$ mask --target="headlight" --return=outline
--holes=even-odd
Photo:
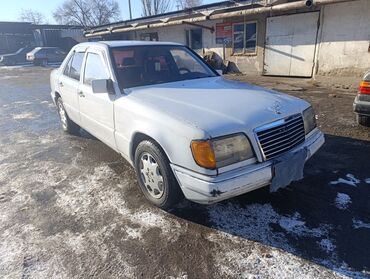
[[[191,145],[193,156],[197,164],[201,166],[209,169],[213,169],[222,167],[239,162],[249,159],[254,157],[254,153],[249,141],[247,137],[243,134],[238,134],[236,135],[223,137],[205,141],[193,141]]]
[[[303,116],[305,132],[306,135],[310,133],[313,129],[315,129],[317,125],[316,122],[316,118],[315,113],[312,107],[310,107],[303,112]]]

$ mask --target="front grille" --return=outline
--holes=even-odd
[[[301,114],[297,114],[287,118],[265,125],[256,129],[255,132],[265,160],[268,160],[276,157],[292,149],[298,145],[305,141],[305,136],[304,123]]]

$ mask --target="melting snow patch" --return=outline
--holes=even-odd
[[[361,228],[365,228],[370,229],[370,223],[364,223],[364,222],[360,220],[352,219],[353,223],[353,228],[357,229]]]
[[[0,80],[4,80],[9,79],[17,78],[20,76],[8,76],[4,75],[6,76],[2,76],[1,75]]]
[[[225,204],[217,204],[210,207],[208,212],[210,220],[214,225],[215,228],[233,235],[241,236],[250,239],[278,245],[280,246],[285,245],[285,240],[282,233],[273,232],[269,224],[278,223],[280,215],[276,213],[270,204],[253,204],[243,208],[238,205],[231,203]],[[288,245],[286,248],[289,249]]]
[[[328,225],[322,225],[316,228],[308,228],[298,212],[291,216],[281,216],[274,210],[270,204],[255,204],[249,205],[244,208],[234,204],[228,203],[227,205],[218,204],[209,208],[209,216],[211,221],[217,229],[233,235],[241,236],[245,238],[259,241],[264,243],[268,243],[277,247],[284,247],[284,250],[289,251],[294,250],[288,243],[284,232],[276,232],[271,225],[277,224],[287,232],[296,237],[322,237],[327,235],[328,231]]]
[[[325,227],[315,228],[311,229],[306,226],[304,221],[300,220],[301,216],[297,212],[291,217],[282,216],[279,222],[279,225],[288,232],[297,236],[319,237],[321,237],[326,234],[327,234],[327,230]]]
[[[323,239],[319,242],[318,242],[321,249],[326,252],[329,253],[334,251],[336,247],[332,242],[330,239]]]
[[[139,225],[143,228],[157,228],[161,229],[162,233],[170,235],[170,240],[173,241],[177,240],[180,234],[181,229],[181,225],[175,220],[170,220],[161,214],[156,213],[151,210],[144,210],[146,211],[141,211],[130,215],[129,217],[130,221]]]
[[[331,181],[330,184],[333,185],[342,184],[346,184],[355,187],[357,187],[357,183],[358,185],[360,182],[360,180],[356,178],[351,174],[347,174],[346,177],[346,179],[342,178],[339,178],[339,179],[335,181]]]
[[[337,196],[335,200],[336,207],[343,210],[348,208],[349,204],[352,203],[350,196],[346,194],[342,193],[337,193]]]
[[[12,116],[14,120],[30,119],[33,119],[37,117],[37,116],[31,113],[22,113],[20,114],[16,114]]]

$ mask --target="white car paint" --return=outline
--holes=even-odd
[[[57,93],[62,97],[67,112],[73,121],[118,152],[132,165],[134,153],[133,143],[137,134],[143,134],[155,140],[162,148],[168,157],[173,171],[186,198],[201,203],[211,203],[238,195],[269,184],[272,178],[272,162],[263,160],[263,156],[253,131],[258,127],[295,114],[300,114],[310,106],[307,102],[294,97],[248,84],[226,80],[221,76],[146,86],[120,90],[113,69],[112,62],[109,55],[109,47],[163,44],[168,45],[173,43],[136,42],[132,41],[118,41],[114,42],[86,43],[76,46],[67,57],[59,69],[51,73],[52,96],[54,101]],[[256,154],[256,158],[213,170],[203,168],[195,163],[190,146],[193,140],[208,139],[242,132],[247,135]],[[114,84],[115,94],[102,93],[94,94],[89,86],[83,84],[83,69],[78,87],[68,90],[60,87],[60,81],[67,83],[63,70],[71,54],[74,50],[99,53],[106,64],[106,69]],[[323,135],[317,128],[306,136],[306,141],[294,149],[308,148],[307,159],[311,157],[325,141]],[[83,98],[76,92],[82,93]]]

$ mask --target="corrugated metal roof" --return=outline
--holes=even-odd
[[[103,31],[109,29],[120,28],[128,26],[132,26],[146,24],[150,24],[158,22],[162,22],[165,20],[176,18],[177,19],[186,19],[198,16],[201,14],[205,14],[212,11],[216,12],[219,10],[223,12],[236,10],[243,6],[243,7],[255,5],[260,5],[266,2],[263,0],[237,0],[233,1],[226,1],[210,4],[200,6],[188,9],[177,11],[170,12],[159,15],[150,16],[129,20],[98,26],[89,29],[85,32],[88,33]]]

